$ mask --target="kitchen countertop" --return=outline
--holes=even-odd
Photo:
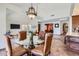
[[[79,37],[79,33],[77,32],[73,32],[71,33],[67,33],[66,36],[72,36]]]

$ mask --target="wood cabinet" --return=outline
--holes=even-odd
[[[79,26],[79,15],[75,15],[77,16],[72,16],[72,27],[75,28]]]

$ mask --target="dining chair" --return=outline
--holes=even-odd
[[[45,39],[45,32],[44,31],[40,31],[39,34],[39,38],[43,40]]]
[[[14,45],[14,47],[12,46],[10,37],[6,35],[4,39],[5,41],[6,48],[7,56],[20,56],[28,52],[28,49],[23,48],[23,46],[19,46],[15,47]]]
[[[52,35],[53,37],[52,33],[46,33],[45,38],[45,43],[44,44],[37,47],[31,50],[31,53],[34,55],[40,56],[44,56],[48,55],[51,51],[50,52],[51,48],[52,40]]]
[[[19,41],[25,40],[27,35],[26,31],[20,31],[19,34]]]

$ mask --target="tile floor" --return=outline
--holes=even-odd
[[[65,47],[64,42],[64,36],[62,36],[54,35],[53,38],[52,43],[51,54],[50,52],[49,56],[79,56],[79,54],[75,52],[70,51]],[[1,50],[0,51],[0,56],[5,56],[6,54],[5,49]]]

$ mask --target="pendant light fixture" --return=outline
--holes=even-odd
[[[27,16],[32,19],[36,18],[34,17],[37,16],[37,13],[35,9],[32,4],[31,2],[31,7],[29,8],[27,12]]]

